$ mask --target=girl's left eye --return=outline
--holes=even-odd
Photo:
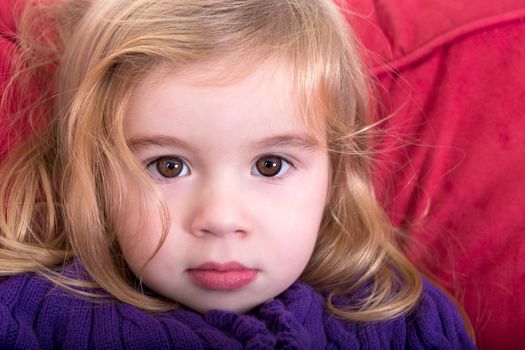
[[[173,156],[163,156],[151,162],[147,166],[147,170],[154,175],[161,178],[173,178],[177,177],[186,176],[190,173],[188,166],[186,164],[181,158]]]
[[[292,165],[291,163],[279,156],[270,155],[268,156],[263,156],[257,160],[252,168],[252,173],[257,173],[265,177],[282,177],[289,169]]]

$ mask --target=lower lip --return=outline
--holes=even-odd
[[[190,269],[188,273],[193,282],[202,288],[210,290],[225,291],[230,291],[238,289],[254,281],[257,276],[257,270],[250,269],[240,270],[230,270],[222,271],[210,269]]]

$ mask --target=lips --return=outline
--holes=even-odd
[[[207,262],[196,267],[188,269],[187,272],[190,278],[195,284],[204,289],[220,291],[229,291],[236,290],[254,281],[257,278],[258,270],[249,268],[235,261],[223,263]]]

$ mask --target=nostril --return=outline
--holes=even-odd
[[[220,216],[216,217],[212,216],[201,216],[194,219],[192,227],[192,232],[196,237],[210,236],[241,235],[245,235],[249,231],[246,220],[239,216],[235,217],[228,217]]]
[[[195,236],[200,237],[201,237],[207,234],[209,232],[206,232],[202,230],[192,230],[192,232]]]

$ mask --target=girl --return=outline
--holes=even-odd
[[[17,79],[29,75],[41,87],[52,76],[51,90],[43,91],[29,115],[46,115],[49,119],[12,152],[1,167],[0,227],[0,348],[188,348],[192,349],[283,348],[297,349],[344,348],[430,348],[457,349],[473,347],[458,313],[447,298],[422,278],[391,242],[391,228],[373,196],[369,180],[368,89],[354,42],[335,6],[330,1],[256,0],[71,0],[51,4],[29,3],[19,26],[20,47],[24,49]],[[56,51],[46,51],[38,44],[53,45]],[[46,33],[43,29],[52,24],[56,29]]]

